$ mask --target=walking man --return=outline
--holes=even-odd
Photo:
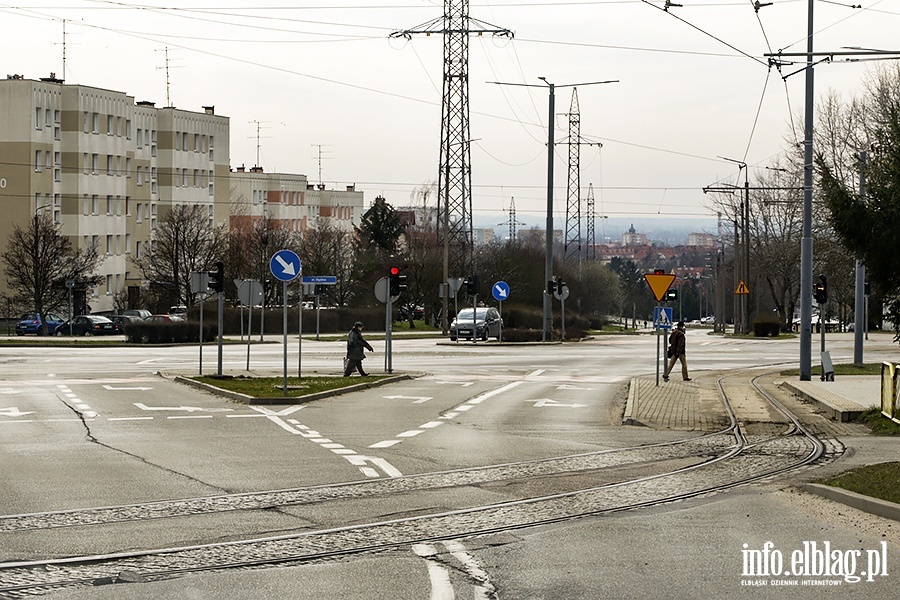
[[[343,375],[346,377],[350,375],[355,368],[361,376],[368,376],[368,373],[364,372],[362,365],[362,360],[365,359],[364,348],[374,353],[374,349],[370,345],[363,337],[362,332],[363,326],[362,322],[357,321],[348,334],[347,345],[346,363]]]
[[[675,365],[676,361],[680,360],[681,364],[682,376],[684,381],[691,381],[688,372],[686,357],[686,349],[685,326],[684,322],[678,322],[676,328],[669,336],[669,345],[668,354],[669,360],[663,376],[664,381],[668,381],[670,373]]]

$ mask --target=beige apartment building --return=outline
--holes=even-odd
[[[358,222],[362,211],[362,193],[349,188],[346,192],[310,188],[304,175],[264,174],[259,169],[230,171],[229,118],[215,114],[212,105],[197,113],[172,107],[157,108],[152,102],[138,101],[125,93],[86,86],[68,85],[52,76],[34,81],[15,74],[0,82],[0,202],[6,218],[0,220],[0,244],[5,245],[15,225],[24,226],[37,214],[48,212],[77,249],[95,246],[104,258],[99,270],[104,283],[86,293],[84,300],[94,312],[114,309],[114,295],[127,293],[130,305],[139,305],[141,287],[147,285],[131,260],[152,251],[153,232],[158,222],[172,206],[187,204],[205,207],[211,226],[230,223],[234,205],[243,205],[239,216],[252,219],[273,216],[297,232],[313,225],[317,216],[334,218],[347,228]],[[0,286],[6,287],[0,272]]]

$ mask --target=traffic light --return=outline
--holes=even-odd
[[[547,292],[545,292],[549,295],[552,295],[554,293],[556,285],[555,280],[555,278],[547,281]]]
[[[465,279],[465,283],[467,292],[469,296],[474,296],[478,294],[479,282],[479,275],[472,275]]]
[[[317,296],[325,295],[327,292],[327,287],[326,285],[316,284],[314,288],[314,295]]]
[[[561,296],[563,293],[563,288],[565,287],[565,283],[563,279],[560,277],[556,277],[556,293]]]
[[[819,276],[820,282],[814,285],[814,298],[818,304],[825,304],[827,301],[827,280],[825,275],[822,274]]]
[[[396,266],[392,266],[389,270],[389,296],[399,296],[401,290],[400,286],[401,277],[406,277],[400,275],[400,268]]]
[[[666,293],[665,300],[668,301],[677,301],[678,297],[678,293],[677,289],[669,289]]]
[[[216,270],[208,273],[209,276],[208,287],[218,293],[224,292],[224,284],[225,280],[224,275],[224,265],[222,261],[219,261],[215,263]]]

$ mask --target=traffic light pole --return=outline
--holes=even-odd
[[[385,336],[385,371],[392,374],[392,298],[390,286],[390,279],[386,279],[385,284],[388,288],[387,292],[386,305]]]
[[[218,349],[217,372],[218,376],[222,376],[223,350],[224,304],[224,291],[217,292],[218,302]]]

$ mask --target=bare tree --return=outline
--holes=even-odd
[[[73,246],[68,237],[61,235],[58,225],[48,216],[36,215],[28,227],[24,229],[15,225],[2,257],[5,264],[4,269],[10,287],[17,296],[28,302],[41,317],[43,334],[47,334],[45,313],[65,305],[68,299],[67,281],[71,281],[79,287],[91,287],[98,284],[101,278],[93,273],[102,262],[96,247],[91,246],[79,252]]]
[[[196,295],[191,292],[191,272],[211,270],[215,262],[224,258],[227,245],[226,227],[213,225],[210,221],[206,207],[198,205],[176,205],[161,218],[152,238],[152,253],[134,261],[144,278],[171,291],[173,297],[176,301],[189,307],[195,305]]]
[[[233,278],[250,279],[264,283],[271,278],[269,263],[273,254],[279,250],[288,249],[297,252],[300,256],[300,242],[297,234],[284,227],[281,221],[267,216],[241,219],[230,231],[227,237],[228,259],[226,263]],[[268,303],[278,292],[275,286],[267,286],[264,302]]]

